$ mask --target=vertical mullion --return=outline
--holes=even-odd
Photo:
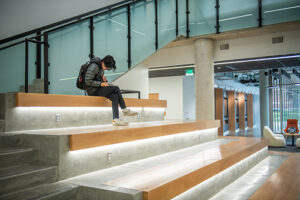
[[[89,23],[90,33],[90,54],[89,56],[91,60],[94,56],[94,30],[93,21],[93,17],[90,17],[89,20],[90,25]]]
[[[127,34],[128,42],[128,61],[127,59],[128,65],[128,69],[130,69],[131,65],[131,17],[130,6],[128,3],[127,8],[127,15],[128,31],[128,36]]]
[[[28,93],[28,69],[29,71],[28,67],[29,69],[28,63],[29,65],[28,60],[28,53],[29,55],[28,51],[29,47],[28,45],[28,41],[26,38],[25,43],[25,93]]]
[[[49,85],[48,78],[48,69],[49,65],[48,60],[48,50],[49,46],[48,41],[48,33],[45,33],[44,36],[44,93],[47,94],[49,93],[49,87],[48,83]]]

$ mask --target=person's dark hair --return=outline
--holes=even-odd
[[[105,66],[109,68],[109,69],[113,69],[115,72],[116,68],[116,64],[115,66],[116,63],[114,59],[111,55],[109,55],[105,56],[102,60],[104,62]]]

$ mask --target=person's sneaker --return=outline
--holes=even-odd
[[[123,109],[122,108],[123,115],[126,116],[136,116],[138,113],[127,108]]]
[[[127,126],[129,123],[120,119],[114,119],[112,123],[113,126]]]

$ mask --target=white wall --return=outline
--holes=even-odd
[[[159,99],[166,100],[167,100],[166,119],[183,119],[183,98],[182,100],[183,92],[183,83],[182,76],[175,76],[171,77],[166,77],[150,78],[149,81],[149,93],[159,93]]]
[[[115,85],[117,85],[121,88],[119,89],[137,90],[141,92],[141,98],[146,99],[148,98],[148,87],[149,89],[148,82],[149,84],[148,77],[148,68],[144,66],[141,62],[141,64],[139,64],[112,83]],[[129,98],[137,98],[137,94],[125,94],[122,96]]]
[[[296,53],[300,53],[300,31],[291,31],[287,32],[284,32],[268,34],[252,37],[241,38],[228,40],[220,40],[214,41],[214,57],[215,61],[229,60],[245,58],[259,57],[277,55],[291,54]],[[178,65],[190,64],[194,64],[194,44],[187,45],[167,48],[163,48],[151,56],[147,58],[144,62],[148,67],[156,67]],[[283,36],[284,43],[272,44],[272,38],[277,36]],[[220,50],[220,45],[225,43],[229,43],[230,46],[230,50]]]
[[[113,4],[123,0],[0,0],[0,25],[1,29],[0,34],[0,40],[12,36],[28,31],[47,25],[72,17]]]

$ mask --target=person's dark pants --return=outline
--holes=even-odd
[[[106,87],[101,87],[96,90],[91,96],[101,96],[105,97],[110,100],[112,101],[112,107],[113,115],[113,119],[119,118],[119,114],[118,105],[120,105],[121,109],[127,108],[126,107],[126,106],[120,90],[118,86],[108,86]]]

